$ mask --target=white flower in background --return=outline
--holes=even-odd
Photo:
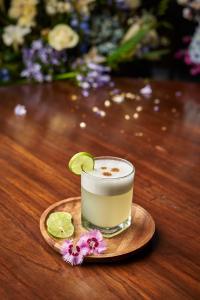
[[[124,36],[122,40],[122,43],[124,43],[135,36],[147,22],[155,22],[155,20],[153,16],[151,15],[145,15],[142,17],[136,17],[133,19],[132,20],[133,23],[132,24],[127,31]],[[156,31],[156,30],[153,29],[149,31],[143,39],[142,43],[143,42],[147,44],[151,44],[152,46],[156,46],[158,42],[158,35]]]
[[[200,8],[200,0],[177,0],[177,3],[183,6],[187,6],[195,10],[199,10]]]
[[[18,47],[18,46],[23,44],[24,40],[24,36],[30,33],[30,28],[23,27],[16,25],[9,25],[4,28],[4,31],[2,36],[4,44],[8,46],[13,46],[16,50]]]
[[[192,15],[191,9],[187,7],[186,6],[183,10],[183,16],[185,19],[192,20],[193,16]]]
[[[96,47],[92,47],[88,53],[84,55],[84,61],[87,62],[87,63],[92,61],[93,62],[97,64],[100,64],[105,62],[106,60],[106,58],[98,53],[97,49]]]
[[[55,15],[57,12],[57,8],[56,10],[57,4],[57,0],[46,0],[46,11],[48,15]]]
[[[144,43],[149,44],[154,47],[157,47],[159,44],[159,37],[157,31],[154,29],[150,30],[149,32],[144,39]],[[167,40],[163,40],[162,42],[167,43]],[[161,39],[160,40],[161,42]]]
[[[72,48],[76,46],[78,44],[79,38],[78,34],[70,27],[68,25],[64,24],[58,24],[49,32],[48,37],[48,41],[51,46],[58,51],[68,48]]]
[[[125,1],[130,8],[135,9],[139,7],[141,3],[141,1],[139,0],[125,0]]]
[[[38,0],[12,0],[10,8],[8,12],[9,17],[17,20],[18,25],[28,27],[34,26],[35,25],[34,20],[35,17],[37,12],[36,5],[38,4]]]
[[[57,5],[57,11],[60,13],[70,12],[72,8],[70,3],[64,2],[58,2]]]
[[[196,10],[200,10],[200,0],[198,0],[194,1],[196,0],[192,1],[189,5],[192,9]]]
[[[47,0],[45,1],[46,3],[46,10],[47,14],[51,15],[55,15],[57,13],[62,13],[71,12],[72,8],[71,4],[69,2],[53,0]]]
[[[78,0],[74,2],[76,3],[75,4],[78,11],[83,14],[88,15],[89,13],[89,5],[97,0]]]
[[[139,31],[141,27],[142,21],[143,20],[139,19],[137,20],[130,26],[128,30],[125,34],[122,40],[122,44],[123,43],[127,41],[135,35]]]
[[[189,0],[177,0],[178,4],[183,5],[187,5],[189,2]]]
[[[5,9],[4,0],[0,0],[0,10],[4,11]]]
[[[189,51],[190,57],[192,62],[196,64],[200,64],[200,25],[199,25],[196,30],[191,42],[190,46],[189,47]]]

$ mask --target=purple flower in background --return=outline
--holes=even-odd
[[[78,27],[79,23],[78,19],[76,18],[78,17],[76,17],[72,18],[72,20],[70,22],[71,27],[74,29],[76,29]]]
[[[33,41],[32,44],[32,49],[35,50],[39,50],[43,48],[43,44],[41,40],[35,40],[37,41]]]
[[[114,0],[115,3],[118,9],[129,10],[133,9],[137,9],[141,4],[141,1],[139,0]],[[110,4],[112,5],[112,1],[108,1],[111,2]]]
[[[9,81],[10,80],[10,76],[9,72],[6,68],[2,68],[1,70],[0,68],[0,81],[5,82]]]
[[[21,76],[26,78],[33,79],[36,81],[41,82],[45,81],[44,80],[44,76],[41,70],[41,65],[37,63],[34,63],[30,61],[26,63],[26,69],[25,69],[21,72]]]
[[[200,74],[200,26],[196,31],[196,32],[193,38],[187,36],[183,37],[183,41],[185,45],[186,43],[187,48],[183,49],[180,50],[176,52],[175,57],[177,59],[182,59],[185,63],[187,65],[190,67],[190,73],[192,76],[196,76]]]
[[[127,3],[123,0],[115,0],[115,1],[117,8],[123,9],[127,9],[128,8]],[[112,3],[110,0],[111,3],[109,4],[113,4]]]
[[[85,62],[85,61],[81,59],[75,62],[73,67],[80,70],[80,73],[77,75],[76,79],[78,83],[78,84],[82,89],[82,94],[84,97],[88,97],[90,89],[95,89],[103,86],[109,83],[110,83],[111,79],[110,74],[109,76],[110,69],[109,67],[101,65],[101,64],[94,63],[93,61],[89,61]]]
[[[64,51],[57,51],[50,46],[45,44],[42,40],[36,40],[32,42],[32,43],[30,48],[24,47],[22,51],[23,61],[25,68],[21,71],[21,76],[39,82],[47,81],[51,81],[54,73],[58,73],[65,63],[67,59],[66,52]]]

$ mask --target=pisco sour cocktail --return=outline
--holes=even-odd
[[[96,158],[90,157],[90,168],[89,165],[89,158],[82,162],[81,171],[77,171],[81,174],[81,218],[82,226],[87,229],[99,229],[105,237],[111,237],[119,233],[129,227],[131,223],[131,213],[133,190],[133,183],[135,170],[132,164],[126,160],[119,158],[108,156],[97,157]],[[83,156],[88,154],[83,152]]]

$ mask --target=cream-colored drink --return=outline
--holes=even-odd
[[[96,228],[101,230],[104,235],[113,235],[131,225],[131,208],[133,189],[134,168],[133,168],[132,164],[125,160],[119,158],[109,157],[100,157],[95,159],[95,163],[94,170],[88,173],[84,172],[81,175],[81,203],[82,223],[84,227]]]

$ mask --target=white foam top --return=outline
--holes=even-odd
[[[113,178],[117,178],[126,176],[131,173],[133,169],[132,165],[127,162],[122,160],[108,159],[96,159],[95,162],[94,170],[93,170],[90,172],[88,172],[90,175],[103,178],[108,178],[106,177]],[[105,173],[110,173],[108,174],[112,176],[105,175],[107,174]]]
[[[95,160],[95,165],[93,171],[86,173],[84,171],[81,175],[81,184],[83,188],[89,192],[96,194],[103,195],[113,195],[122,194],[128,192],[131,188],[133,183],[134,171],[133,173],[134,168],[130,163],[125,160],[116,159],[110,158],[100,158]]]

